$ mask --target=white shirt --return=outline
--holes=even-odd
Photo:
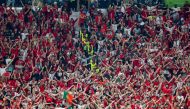
[[[52,81],[55,73],[49,73],[49,79],[52,79]]]
[[[27,50],[21,50],[23,49],[20,50],[22,54],[22,59],[24,62],[27,56],[27,51],[29,50],[25,49]]]
[[[142,26],[146,23],[142,21],[140,24]]]
[[[78,109],[84,109],[85,107],[85,105],[78,105]]]
[[[170,32],[171,33],[172,33],[175,27],[174,25],[173,27],[169,28],[171,27],[166,27],[166,30]]]
[[[182,25],[181,28],[182,28],[182,32],[188,32],[188,26],[186,25]]]
[[[123,5],[121,8],[121,12],[124,13],[125,13],[125,7]]]
[[[163,34],[163,30],[161,28],[159,35],[162,36]]]
[[[158,16],[156,19],[156,24],[161,24],[161,18]]]
[[[171,8],[175,11],[180,11],[181,10],[180,7],[176,7],[178,8]]]
[[[1,76],[6,72],[6,68],[0,68],[0,76]]]
[[[181,101],[185,100],[184,99],[184,97],[182,96],[177,96],[177,99]]]
[[[159,50],[155,48],[154,49],[150,49],[150,52],[155,52]]]
[[[177,88],[180,89],[182,89],[183,82],[178,82],[177,84]]]
[[[101,46],[103,46],[104,42],[104,40],[100,41],[98,41],[98,44]]]
[[[11,59],[6,59],[6,63],[8,66],[9,62],[11,62]]]
[[[116,51],[111,51],[111,55],[114,56],[116,53]]]
[[[145,65],[145,59],[141,59],[141,64],[144,65]]]
[[[112,28],[115,33],[117,29],[117,24],[112,24]]]
[[[127,32],[129,36],[131,36],[131,32],[132,28],[125,28],[124,32],[125,31],[126,34]]]
[[[148,59],[148,63],[151,65],[154,65],[154,61],[153,63],[152,59]]]
[[[22,36],[22,40],[26,39],[26,35],[28,35],[28,33],[21,33]]]
[[[150,11],[155,11],[155,9],[156,11],[155,6],[147,6],[147,10]]]

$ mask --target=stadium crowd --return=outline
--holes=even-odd
[[[88,11],[84,5],[80,11],[80,16],[76,19],[70,18],[71,12],[68,11],[66,5],[60,9],[55,5],[46,5],[41,9],[26,4],[20,12],[11,7],[7,7],[4,5],[0,6],[0,100],[0,109],[49,109],[54,108],[77,109],[190,109],[190,42],[189,38],[190,34],[190,6],[187,4],[182,8],[173,8],[161,9],[157,6],[124,4],[120,6],[114,5],[108,7],[106,15],[93,6]]]

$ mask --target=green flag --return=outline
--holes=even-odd
[[[64,91],[63,94],[63,98],[66,99],[67,99],[68,92],[66,91]]]

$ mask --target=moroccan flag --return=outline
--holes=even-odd
[[[66,99],[69,104],[72,104],[73,96],[73,95],[66,91],[64,91],[63,94],[63,99]]]

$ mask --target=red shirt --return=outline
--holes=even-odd
[[[0,6],[0,13],[4,13],[5,10],[4,7]]]
[[[79,24],[84,23],[84,22],[86,18],[86,14],[82,13],[81,12],[79,20]]]
[[[40,92],[43,93],[45,91],[45,87],[43,86],[38,87],[40,88]]]
[[[167,19],[166,16],[162,16],[163,21],[166,22]]]
[[[108,102],[105,98],[103,101],[104,105],[104,107],[107,107],[108,106]]]
[[[104,67],[108,65],[107,63],[109,62],[105,59],[102,61],[102,66],[104,66]]]
[[[116,75],[117,75],[121,72],[121,68],[119,67],[117,67],[116,70]]]
[[[159,81],[155,81],[152,83],[156,86],[160,85],[159,84]]]
[[[15,80],[9,80],[8,83],[9,86],[15,88],[18,86],[17,81]]]
[[[133,65],[139,67],[141,66],[140,61],[141,60],[136,59],[134,60],[133,61]]]
[[[71,79],[68,81],[67,82],[68,87],[71,87],[74,83],[74,79]]]
[[[15,63],[16,67],[17,65],[22,66],[24,66],[25,62],[21,60],[16,61],[16,65]]]
[[[33,15],[29,15],[29,22],[33,22]]]
[[[18,48],[13,48],[12,50],[11,48],[11,53],[16,56],[18,56],[19,51]]]
[[[97,24],[101,24],[102,20],[101,21],[102,17],[99,15],[97,16],[95,16],[95,20]]]
[[[8,54],[4,48],[2,48],[2,52],[1,53],[2,57],[8,56],[6,55]]]
[[[142,16],[145,18],[147,18],[147,14],[145,10],[142,11]]]
[[[42,12],[47,12],[48,8],[49,7],[45,6],[42,8]]]
[[[122,59],[126,56],[124,54],[120,54],[120,59]]]
[[[168,88],[167,89],[163,83],[162,86],[162,92],[166,94],[171,94],[172,93],[172,89]]]
[[[69,15],[67,13],[63,13],[65,14],[62,14],[61,19],[62,17],[63,22],[68,22],[69,20]]]
[[[127,15],[131,15],[131,7],[127,7],[126,10],[126,12],[129,14]]]
[[[30,80],[30,73],[28,72],[23,73],[25,74],[24,77],[24,81],[26,82]]]
[[[107,25],[105,24],[104,23],[101,27],[101,31],[104,35],[106,33],[107,29]]]
[[[187,106],[190,107],[190,99],[188,99],[187,102]]]
[[[135,109],[135,104],[131,104],[131,109]]]
[[[54,100],[48,95],[46,95],[45,98],[47,103],[50,103]]]
[[[24,14],[20,12],[18,15],[18,19],[21,21],[24,21]]]
[[[151,82],[150,84],[150,81],[146,80],[145,83],[146,86],[150,86]]]
[[[115,13],[113,9],[110,11],[109,10],[108,17],[112,20],[113,20],[115,16]]]
[[[109,40],[111,40],[114,36],[114,32],[110,32],[112,33],[107,33],[106,35]]]

